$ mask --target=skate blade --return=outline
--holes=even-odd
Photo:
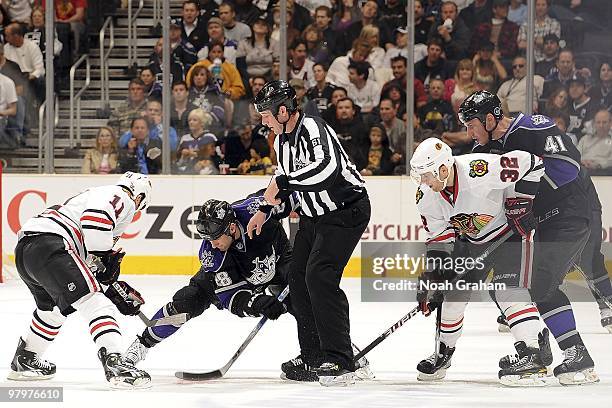
[[[298,383],[311,383],[319,381],[314,379],[312,381],[308,380],[309,381],[305,380],[299,381],[301,380],[295,380],[287,377],[285,373],[284,372],[280,374],[280,378],[285,381],[289,382]]]
[[[151,379],[147,378],[140,378],[136,379],[133,383],[127,382],[119,378],[115,377],[109,380],[109,385],[111,389],[122,390],[127,390],[146,389],[152,387]]]
[[[565,373],[561,374],[557,377],[561,385],[567,386],[576,385],[583,385],[595,383],[599,382],[600,380],[597,374],[593,368],[589,368],[584,370],[576,372]]]
[[[54,378],[55,374],[44,375],[38,374],[34,372],[28,371],[16,372],[18,371],[11,370],[7,376],[7,380],[20,381],[29,381],[48,380]]]
[[[539,387],[546,386],[547,384],[545,379],[547,375],[547,370],[544,370],[539,373],[534,374],[512,375],[505,375],[500,378],[500,383],[505,386],[510,387]]]
[[[373,380],[376,378],[374,374],[370,368],[369,365],[355,369],[355,379],[361,381]]]
[[[446,369],[442,368],[435,373],[433,374],[428,374],[420,372],[418,373],[417,377],[417,381],[430,382],[440,381],[445,378],[446,373]]]
[[[510,329],[508,325],[500,324],[498,326],[498,332],[501,333],[510,333]]]
[[[355,384],[355,372],[350,372],[337,376],[319,376],[319,381],[320,385],[327,387],[343,387]]]

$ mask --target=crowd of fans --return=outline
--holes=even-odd
[[[414,58],[414,142],[430,137],[442,138],[459,154],[471,151],[472,142],[456,115],[461,102],[474,91],[484,89],[498,94],[506,115],[516,116],[525,109],[527,90],[526,86],[527,10],[523,0],[415,0],[415,48],[409,51],[405,0],[287,0],[287,21],[288,61],[280,61],[280,6],[276,0],[185,0],[180,14],[170,20],[171,73],[171,115],[170,144],[174,174],[267,174],[274,170],[275,159],[272,145],[274,137],[263,125],[251,101],[267,81],[279,77],[281,63],[286,64],[290,84],[296,91],[300,107],[308,113],[322,116],[334,130],[363,175],[405,174],[406,149],[406,88],[408,56]],[[579,41],[590,27],[609,28],[610,2],[599,0],[535,0],[535,42],[534,111],[548,116],[570,135],[583,156],[583,165],[597,175],[612,171],[612,142],[610,110],[612,103],[612,65],[607,61],[605,45],[587,60],[581,58]],[[149,61],[130,82],[126,101],[113,111],[107,126],[99,130],[95,148],[87,153],[83,172],[103,173],[133,170],[151,174],[160,172],[163,133],[161,119],[163,37],[152,48]],[[57,19],[66,25],[58,33],[54,54],[67,48],[60,33],[68,29],[73,40],[68,52],[73,56],[83,35],[82,26],[73,22],[79,11],[66,20],[58,11]],[[20,47],[11,26],[0,24],[0,33],[8,44],[0,55],[0,73],[10,61],[8,47]],[[30,74],[21,77],[21,84],[35,94],[43,73],[23,61],[14,61]],[[28,21],[30,42],[44,34],[39,8],[33,7]],[[7,12],[1,18],[16,21],[16,4],[33,2],[2,1]],[[0,116],[19,117],[5,101],[19,99],[19,89],[15,99],[0,98]],[[54,3],[71,3],[76,9],[86,0],[61,0]]]

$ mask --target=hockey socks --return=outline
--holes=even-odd
[[[450,348],[454,348],[462,333],[463,326],[464,312],[468,302],[444,302],[441,307],[440,330],[440,341],[444,343]]]
[[[509,326],[511,333],[517,342],[522,341],[529,347],[538,347],[538,335],[541,326],[540,321],[540,316],[538,310],[534,304],[530,303],[519,303],[509,304],[499,303],[500,308],[501,308]]]
[[[66,318],[66,316],[62,315],[58,308],[56,307],[51,311],[45,311],[38,309],[34,310],[32,319],[30,325],[30,330],[24,338],[26,344],[25,349],[40,355],[44,354],[48,347],[59,333],[60,329]]]
[[[568,298],[564,293],[557,289],[552,298],[546,302],[538,302],[537,305],[541,315],[545,323],[548,327],[555,338],[560,348],[565,350],[575,345],[583,343],[579,333],[577,330],[574,316],[572,308]]]
[[[89,324],[89,332],[98,349],[104,347],[108,353],[120,353],[121,334],[119,326],[113,315],[116,313],[116,309],[112,302],[101,292],[95,292],[87,295],[82,298],[72,306],[79,311]]]

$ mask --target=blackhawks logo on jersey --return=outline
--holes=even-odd
[[[463,233],[473,236],[477,235],[494,217],[486,214],[479,214],[475,213],[469,214],[462,213],[451,217],[450,221],[454,228],[458,230]]]
[[[481,177],[488,173],[488,162],[484,160],[480,159],[476,159],[478,160],[472,160],[469,165],[470,169],[469,176],[473,178],[480,177]]]
[[[423,198],[424,194],[420,188],[419,186],[416,191],[416,204],[418,204],[422,198]]]

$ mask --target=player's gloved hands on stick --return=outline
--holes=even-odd
[[[533,199],[525,197],[519,197],[515,198],[507,198],[505,202],[505,214],[509,225],[516,234],[523,236],[528,236],[532,230],[534,230],[537,226],[537,221],[532,211],[533,205]]]
[[[141,294],[124,281],[117,281],[107,288],[105,294],[113,303],[122,314],[127,315],[137,315],[140,311],[140,306],[145,303]]]
[[[104,285],[110,285],[118,279],[120,272],[120,266],[123,258],[126,254],[120,249],[116,250],[110,251],[99,256],[100,261],[104,266],[104,268],[98,268],[98,270],[95,274],[97,280]]]
[[[287,312],[286,306],[275,297],[268,295],[262,294],[257,296],[252,300],[251,309],[255,314],[267,317],[268,319],[275,320],[279,318],[283,314]]]
[[[432,279],[433,275],[431,272],[424,272],[418,279],[418,287],[416,297],[420,310],[424,314],[422,315],[428,316],[440,306],[443,300],[442,292],[436,290],[430,295],[431,292],[427,289],[427,283],[432,282],[438,282]]]

